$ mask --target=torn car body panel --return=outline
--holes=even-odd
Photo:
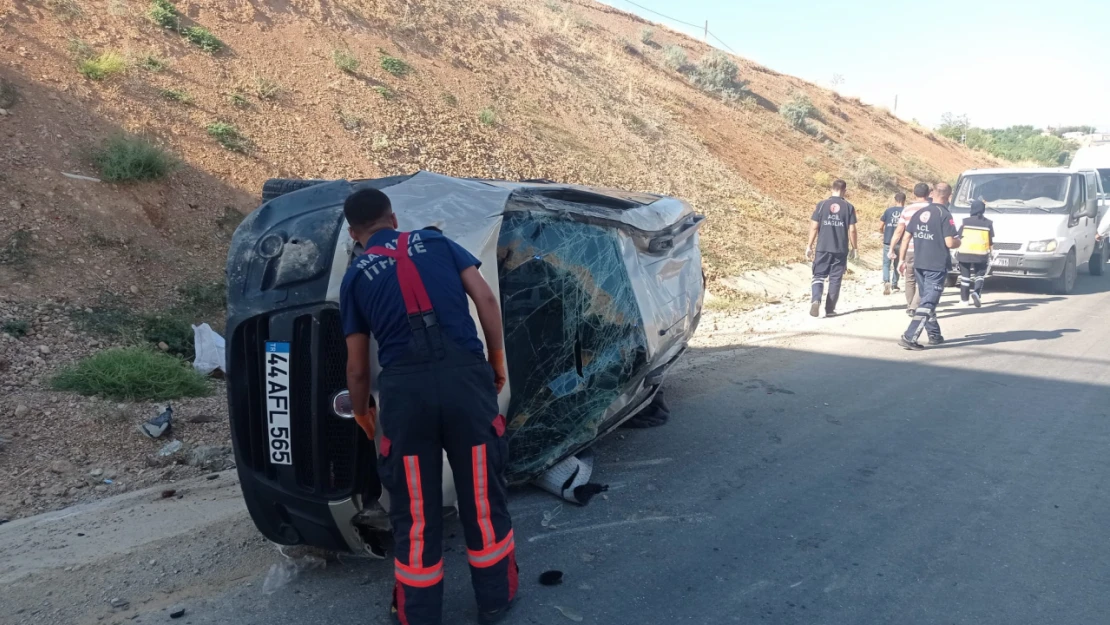
[[[324,182],[275,198],[250,215],[237,230],[229,254],[228,386],[233,435],[245,500],[258,527],[272,540],[284,544],[305,543],[332,549],[357,549],[347,516],[383,494],[376,477],[374,448],[351,419],[334,414],[330,400],[345,387],[345,344],[338,318],[339,285],[349,264],[362,250],[350,237],[342,217],[342,203],[354,188],[371,185],[389,194],[402,231],[436,226],[482,261],[481,272],[502,302],[509,380],[498,402],[508,421],[509,480],[524,483],[591,444],[652,401],[665,372],[681,354],[698,323],[704,290],[697,231],[704,219],[679,200],[652,195],[541,182],[511,182],[459,179],[420,171],[414,175],[371,180]],[[289,350],[289,436],[292,464],[270,462],[270,439],[265,416],[268,398],[265,388],[266,344]],[[377,376],[376,347],[372,346],[372,372]]]

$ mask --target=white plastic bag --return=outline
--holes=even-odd
[[[206,375],[218,369],[222,370],[225,362],[225,339],[217,333],[206,322],[198,326],[192,326],[194,333],[195,354],[194,367],[198,372]]]

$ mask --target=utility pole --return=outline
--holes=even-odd
[[[894,108],[893,112],[896,114],[897,113],[898,101],[898,97],[897,93],[894,97]]]
[[[708,20],[706,20],[705,23],[704,34],[703,38],[707,43],[708,41]]]

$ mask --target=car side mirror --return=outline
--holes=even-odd
[[[1098,217],[1098,200],[1095,199],[1087,200],[1084,215],[1085,217],[1096,218]]]

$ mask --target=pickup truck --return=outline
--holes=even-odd
[[[991,275],[1047,280],[1052,292],[1065,295],[1074,289],[1080,263],[1086,263],[1092,276],[1101,276],[1110,255],[1106,241],[1096,241],[1097,226],[1106,209],[1105,194],[1099,172],[1093,169],[1036,168],[971,170],[963,173],[957,182],[951,210],[958,223],[969,214],[971,200],[982,199],[987,205],[986,217],[994,222],[995,237],[992,256]]]

